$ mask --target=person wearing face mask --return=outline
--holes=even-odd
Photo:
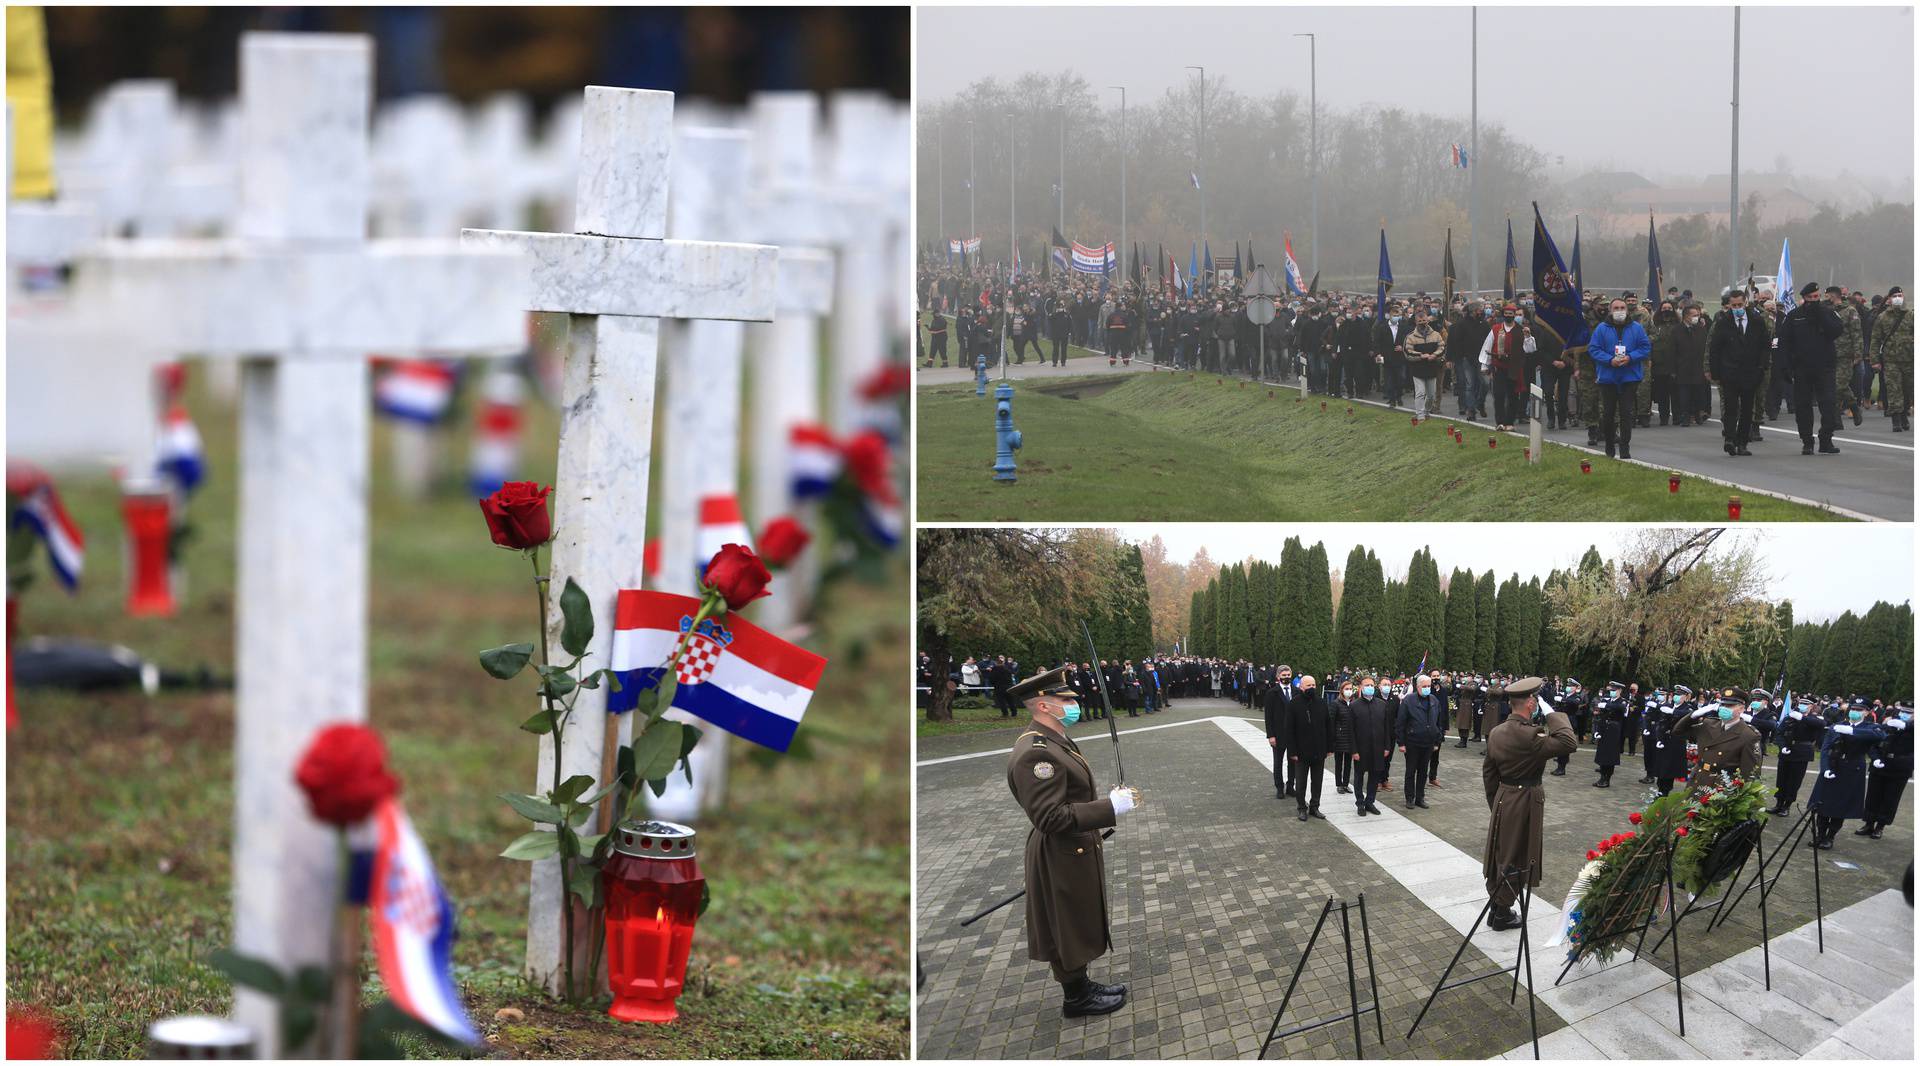
[[[1833,434],[1840,428],[1836,390],[1837,343],[1845,332],[1842,322],[1828,302],[1818,299],[1818,283],[1810,282],[1801,289],[1802,302],[1786,315],[1780,326],[1780,356],[1792,381],[1796,422],[1803,445],[1802,455],[1815,454],[1814,408],[1817,403],[1820,416],[1818,440],[1820,453],[1835,454],[1840,450],[1832,443]]]
[[[1577,680],[1568,679],[1556,705],[1567,717],[1574,730],[1577,742],[1582,739],[1588,712],[1588,701]],[[1568,751],[1557,756],[1555,769],[1549,773],[1553,776],[1565,776],[1568,763],[1572,752]]]
[[[1519,892],[1538,885],[1541,879],[1546,796],[1541,774],[1547,762],[1574,751],[1578,743],[1565,713],[1547,710],[1538,700],[1542,679],[1528,676],[1508,683],[1505,688],[1514,705],[1512,715],[1490,733],[1481,771],[1490,815],[1482,867],[1492,904],[1488,927],[1497,930],[1517,928],[1520,920],[1511,907]],[[1508,869],[1527,871],[1517,879],[1507,876]]]
[[[1770,813],[1779,816],[1786,815],[1795,801],[1810,763],[1827,728],[1827,722],[1818,706],[1804,695],[1791,702],[1783,712],[1777,728],[1779,754],[1775,788],[1775,804]]]
[[[1516,305],[1510,303],[1503,306],[1480,349],[1480,366],[1493,397],[1494,421],[1498,429],[1509,430],[1519,421],[1523,408],[1523,389],[1530,357],[1539,349],[1531,328],[1523,323]]]
[[[1588,353],[1595,366],[1596,383],[1601,403],[1601,435],[1608,457],[1631,458],[1630,446],[1634,417],[1635,396],[1643,376],[1645,360],[1650,353],[1651,343],[1644,326],[1629,318],[1626,300],[1616,299],[1610,302],[1608,318],[1594,327],[1590,336]]]
[[[1677,426],[1703,425],[1709,405],[1706,363],[1708,332],[1701,306],[1695,300],[1684,303],[1677,326],[1663,333],[1667,356],[1663,364],[1672,368],[1672,423]]]
[[[1433,694],[1431,677],[1420,673],[1413,681],[1413,688],[1401,698],[1396,720],[1395,731],[1400,743],[1400,750],[1406,755],[1403,800],[1406,809],[1429,807],[1424,798],[1429,778],[1432,754],[1444,737],[1445,721],[1441,704]]]
[[[1904,292],[1898,285],[1889,290],[1883,309],[1873,323],[1871,351],[1883,370],[1883,393],[1886,411],[1893,421],[1895,432],[1910,431],[1913,406],[1913,362],[1914,336],[1913,321],[1905,306]]]
[[[1807,805],[1814,817],[1814,848],[1831,849],[1845,819],[1863,817],[1865,810],[1866,777],[1872,750],[1887,738],[1887,730],[1870,719],[1863,700],[1857,700],[1846,710],[1844,722],[1831,722],[1820,743],[1820,770]]]
[[[1304,675],[1300,680],[1300,694],[1292,701],[1287,748],[1289,769],[1294,781],[1298,820],[1305,821],[1310,818],[1324,818],[1319,809],[1325,760],[1330,748],[1329,709],[1312,675]]]
[[[1452,360],[1459,416],[1469,422],[1483,416],[1484,385],[1479,372],[1477,355],[1484,343],[1489,326],[1479,301],[1465,305],[1447,328],[1444,350]]]
[[[1437,389],[1438,381],[1446,357],[1445,338],[1432,324],[1429,313],[1423,308],[1415,313],[1412,327],[1401,342],[1406,369],[1412,381],[1412,413],[1423,422],[1430,417],[1438,401]]]
[[[1836,284],[1827,288],[1825,302],[1843,325],[1843,332],[1837,343],[1835,370],[1837,402],[1841,411],[1851,416],[1854,426],[1862,425],[1862,409],[1867,399],[1867,387],[1870,383],[1870,368],[1865,365],[1864,323],[1857,311],[1845,298],[1845,290]]]
[[[1658,410],[1658,425],[1667,426],[1676,422],[1675,362],[1672,341],[1680,323],[1678,309],[1673,300],[1662,301],[1653,318],[1653,326],[1650,334],[1652,345],[1647,367],[1647,375],[1650,382],[1647,402]]]
[[[1282,664],[1276,672],[1276,683],[1267,692],[1263,706],[1263,716],[1268,740],[1274,754],[1273,767],[1273,779],[1277,799],[1297,794],[1298,778],[1288,757],[1288,747],[1292,733],[1291,719],[1298,694],[1293,685],[1291,667]]]
[[[1337,794],[1349,795],[1353,776],[1354,733],[1353,728],[1354,705],[1358,695],[1357,684],[1350,678],[1343,678],[1339,684],[1339,694],[1328,706],[1329,733],[1329,756],[1331,760]]]
[[[1737,779],[1752,779],[1761,767],[1762,743],[1759,733],[1743,719],[1740,712],[1745,699],[1737,688],[1728,687],[1721,691],[1718,704],[1698,708],[1676,723],[1668,736],[1669,741],[1692,742],[1697,747],[1698,763],[1689,781],[1689,789],[1698,790],[1716,786],[1722,773]]]
[[[1453,720],[1459,738],[1456,747],[1463,749],[1467,747],[1469,731],[1476,725],[1476,717],[1473,708],[1475,684],[1472,678],[1461,676],[1451,695],[1454,709]]]
[[[1621,761],[1628,711],[1624,685],[1615,681],[1609,683],[1606,693],[1594,702],[1594,758],[1599,778],[1592,787],[1609,788],[1614,769]]]
[[[1680,723],[1689,719],[1698,708],[1692,699],[1693,693],[1686,685],[1675,685],[1670,699],[1661,694],[1661,706],[1651,717],[1652,724],[1647,741],[1647,762],[1649,775],[1653,778],[1660,795],[1668,795],[1675,781],[1687,776],[1687,760],[1686,741],[1675,736],[1675,730]]]
[[[1380,689],[1377,677],[1366,675],[1359,679],[1359,697],[1352,706],[1353,766],[1353,787],[1356,806],[1361,815],[1382,813],[1375,803],[1380,784],[1387,772],[1388,758],[1394,743],[1394,706]]]
[[[1914,744],[1912,724],[1912,708],[1903,702],[1896,705],[1882,723],[1887,734],[1872,753],[1864,809],[1864,826],[1854,834],[1880,840],[1884,828],[1894,820],[1898,813],[1901,799],[1914,766]]]
[[[1771,339],[1766,322],[1759,315],[1748,313],[1745,290],[1735,289],[1728,294],[1728,313],[1715,324],[1709,342],[1710,375],[1721,392],[1723,448],[1730,456],[1751,456],[1747,446],[1754,432],[1752,417],[1754,393],[1771,349]]]
[[[1398,301],[1389,301],[1383,317],[1371,320],[1370,345],[1374,367],[1380,372],[1383,393],[1390,408],[1399,408],[1403,392],[1406,369],[1406,339],[1413,329],[1413,321],[1403,315]]]
[[[1007,783],[1031,823],[1023,857],[1029,958],[1047,963],[1063,991],[1062,1014],[1068,1018],[1112,1013],[1127,1002],[1126,986],[1101,984],[1087,978],[1087,966],[1111,947],[1104,878],[1101,832],[1139,804],[1138,790],[1118,786],[1100,795],[1089,763],[1065,729],[1079,719],[1079,694],[1066,684],[1067,670],[1058,668],[1021,681],[1010,692],[1032,715],[1031,727],[1015,741],[1007,763]]]

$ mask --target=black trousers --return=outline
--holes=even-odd
[[[1781,808],[1789,807],[1794,803],[1808,769],[1810,760],[1798,759],[1791,760],[1783,759],[1778,764],[1776,779],[1776,805]]]
[[[1351,753],[1343,752],[1335,752],[1330,756],[1333,762],[1335,784],[1337,788],[1350,787],[1353,777],[1353,762]]]
[[[1823,837],[1830,837],[1837,835],[1844,823],[1844,818],[1831,817],[1816,813],[1814,817],[1816,838]]]
[[[1291,794],[1289,763],[1287,756],[1287,748],[1283,745],[1276,745],[1273,749],[1273,778],[1276,792],[1282,794]]]
[[[1409,744],[1406,748],[1407,759],[1405,766],[1403,786],[1405,790],[1403,800],[1407,803],[1411,804],[1423,801],[1425,789],[1429,776],[1429,760],[1432,750],[1425,746]]]
[[[1807,370],[1796,374],[1793,386],[1793,403],[1798,431],[1804,444],[1814,444],[1815,436],[1813,416],[1816,404],[1820,415],[1818,438],[1820,442],[1829,442],[1840,425],[1834,373]]]
[[[1639,382],[1626,382],[1617,384],[1597,383],[1602,404],[1601,420],[1603,440],[1610,450],[1617,444],[1621,449],[1630,447],[1635,408],[1635,396]]]
[[[1050,961],[1049,966],[1051,974],[1056,981],[1064,986],[1076,985],[1086,979],[1087,968],[1082,966],[1070,971],[1062,969],[1057,961]]]
[[[1732,385],[1723,381],[1720,385],[1722,404],[1722,431],[1725,442],[1743,447],[1752,435],[1752,421],[1753,389],[1751,385]]]
[[[1430,749],[1428,761],[1427,778],[1431,781],[1437,781],[1440,758],[1439,744]]]
[[[1354,770],[1354,782],[1353,787],[1357,807],[1367,807],[1375,803],[1380,782],[1386,775],[1386,769],[1371,760],[1365,760],[1365,765],[1356,764]]]
[[[1870,824],[1887,825],[1896,817],[1911,768],[1891,764],[1886,770],[1870,770],[1865,802],[1865,817]]]
[[[1051,362],[1057,365],[1064,365],[1068,341],[1064,330],[1057,331],[1052,339],[1051,349]]]
[[[1000,711],[1003,716],[1012,716],[1016,712],[1008,694],[1007,688],[997,687],[992,690],[996,708]]]
[[[1325,756],[1311,757],[1288,762],[1295,776],[1297,805],[1301,809],[1318,811],[1320,804]]]
[[[941,362],[943,366],[947,364],[948,359],[947,344],[947,331],[931,333],[931,349],[927,357],[929,361],[937,357]]]

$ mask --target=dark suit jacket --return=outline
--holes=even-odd
[[[1288,747],[1291,735],[1291,721],[1294,705],[1299,699],[1298,694],[1293,692],[1290,686],[1277,683],[1266,694],[1263,707],[1267,737],[1278,739],[1280,748]]]
[[[1311,692],[1299,695],[1293,701],[1289,737],[1286,745],[1289,757],[1297,756],[1302,759],[1320,759],[1330,751],[1330,728],[1329,709],[1319,689],[1315,688]]]
[[[1771,334],[1763,315],[1751,312],[1746,316],[1747,327],[1743,335],[1730,311],[1715,323],[1709,345],[1709,360],[1712,374],[1717,381],[1744,389],[1756,388],[1771,353]]]

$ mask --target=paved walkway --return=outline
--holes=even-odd
[[[1262,728],[1230,701],[1191,700],[1174,720],[1121,729],[1131,778],[1148,797],[1138,816],[1128,814],[1107,854],[1115,951],[1095,967],[1097,977],[1132,982],[1136,999],[1109,1019],[1063,1023],[1045,967],[1026,961],[1020,904],[962,931],[953,923],[1017,888],[1025,821],[1005,795],[1003,755],[1014,734],[940,738],[946,752],[920,760],[920,950],[931,977],[919,1001],[919,1049],[925,1057],[1251,1057],[1325,896],[1366,894],[1388,1032],[1385,1048],[1365,1032],[1368,1057],[1530,1057],[1525,1010],[1509,1006],[1498,979],[1443,993],[1410,1045],[1403,1031],[1485,901],[1477,849],[1486,827],[1477,748],[1443,750],[1443,789],[1428,795],[1435,809],[1401,813],[1398,792],[1381,795],[1382,817],[1362,818],[1325,782],[1326,827],[1292,821],[1292,804],[1272,799],[1259,772],[1271,763]],[[1685,946],[1688,1037],[1678,1036],[1671,976],[1626,954],[1606,966],[1585,965],[1553,988],[1567,949],[1549,945],[1580,849],[1644,800],[1631,786],[1591,791],[1571,766],[1568,778],[1551,780],[1549,869],[1531,903],[1531,961],[1546,1057],[1794,1057],[1837,1040],[1861,1054],[1911,1057],[1912,916],[1896,892],[1877,891],[1891,869],[1912,856],[1911,813],[1880,842],[1854,841],[1829,854],[1827,953],[1814,951],[1811,925],[1773,938],[1774,991],[1762,988],[1758,946],[1757,910],[1749,904],[1703,944],[1690,934]],[[1283,1025],[1335,1016],[1347,1004],[1338,942],[1322,940]],[[1519,936],[1481,929],[1454,976],[1470,976],[1515,963]],[[1275,1052],[1290,1057],[1353,1057],[1350,1022],[1292,1037]],[[1111,756],[1101,725],[1074,730],[1101,780],[1110,780]],[[1796,925],[1797,866],[1775,897],[1773,929]],[[997,987],[1003,994],[988,1007],[961,990]],[[1892,1022],[1906,1002],[1905,1028]]]

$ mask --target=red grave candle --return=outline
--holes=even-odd
[[[614,998],[608,1014],[619,1020],[664,1023],[677,1018],[676,999],[681,993],[705,881],[695,858],[694,831],[684,825],[655,821],[634,821],[618,826],[613,854],[602,873],[606,902],[605,926],[609,981]]]
[[[169,617],[175,610],[170,544],[172,535],[171,500],[166,491],[157,488],[153,491],[129,490],[122,498],[122,511],[128,537],[128,585],[126,610],[133,617]]]

